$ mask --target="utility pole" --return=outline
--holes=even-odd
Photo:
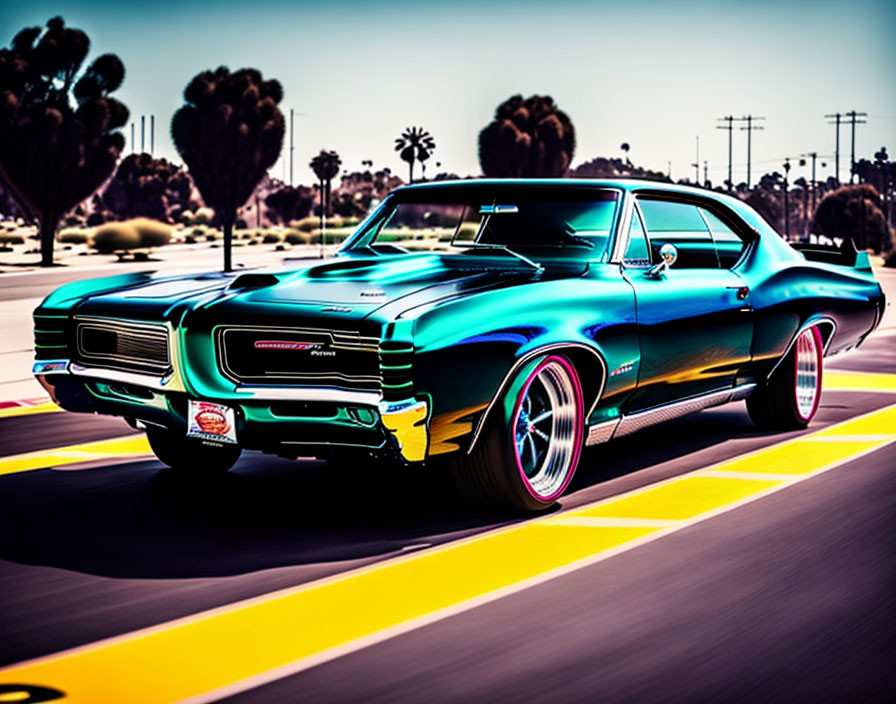
[[[709,182],[708,175],[708,161],[704,160],[704,187],[708,187],[705,185]]]
[[[290,146],[289,169],[289,185],[293,186],[293,174],[294,152],[294,111],[291,107],[290,112]]]
[[[130,142],[131,150],[131,154],[135,153],[135,124],[132,120],[131,125],[131,138]]]
[[[834,124],[836,132],[835,145],[835,180],[839,186],[840,181],[839,175],[840,173],[839,166],[840,138],[839,140],[840,132],[840,127],[842,114],[838,112],[838,113],[824,115],[828,120],[828,124]],[[834,117],[833,121],[829,120]]]
[[[727,125],[717,125],[717,129],[724,129],[729,132],[728,143],[728,179],[727,188],[730,193],[733,187],[732,178],[732,142],[733,126],[734,116],[727,116],[722,118],[718,118],[718,121],[727,122]]]
[[[816,190],[816,163],[818,155],[817,152],[809,152],[800,156],[811,158],[812,163],[811,170],[812,172],[810,184],[811,194],[811,211],[814,215],[815,210]],[[803,158],[800,165],[804,165],[805,161]]]
[[[699,135],[696,138],[696,158],[695,162],[691,164],[695,169],[695,185],[699,186]]]
[[[141,153],[145,153],[145,115],[141,115]]]
[[[752,121],[758,121],[763,120],[766,118],[749,115],[736,119],[736,121],[746,121],[746,126],[739,127],[742,130],[746,130],[748,134],[747,135],[747,176],[746,181],[748,191],[751,184],[751,137],[752,131],[765,129],[762,126],[754,125]]]
[[[790,241],[789,233],[789,184],[788,179],[789,171],[791,167],[789,157],[786,158],[783,166],[784,172],[784,220],[785,240]]]
[[[154,115],[150,115],[150,155],[152,156],[154,153]]]
[[[855,128],[856,124],[864,124],[868,121],[860,118],[868,117],[866,112],[857,112],[853,110],[844,114],[850,118],[851,128],[851,160],[850,183],[854,182],[855,175],[854,171],[855,163]]]

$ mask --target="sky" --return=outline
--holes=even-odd
[[[180,161],[168,135],[171,116],[182,103],[183,88],[194,74],[223,64],[234,70],[248,65],[283,83],[283,113],[294,110],[294,182],[312,183],[308,162],[321,149],[336,149],[346,170],[358,170],[367,158],[406,177],[407,167],[394,150],[394,140],[408,125],[422,126],[434,135],[437,147],[427,169],[478,176],[477,135],[493,116],[496,106],[514,93],[551,95],[575,124],[577,143],[573,166],[598,156],[622,156],[620,144],[628,142],[633,163],[693,180],[698,136],[700,164],[708,160],[710,179],[719,184],[727,177],[728,132],[717,128],[720,116],[764,116],[752,138],[753,178],[781,168],[784,158],[817,151],[819,179],[832,175],[835,131],[824,115],[854,110],[868,113],[867,123],[856,126],[856,156],[869,158],[883,145],[896,154],[896,4],[887,0],[752,0],[741,2],[698,0],[609,2],[573,0],[416,0],[302,2],[278,0],[159,0],[126,4],[116,0],[29,0],[23,3],[0,3],[0,45],[6,46],[24,26],[42,25],[55,14],[88,33],[92,44],[90,59],[108,51],[120,55],[126,67],[126,80],[116,96],[130,108],[139,149],[140,115],[155,115],[155,155]],[[734,182],[746,178],[746,132],[734,130]],[[841,127],[841,178],[848,178],[850,129]],[[272,176],[288,179],[289,134],[282,159],[272,168]],[[794,162],[791,178],[810,174]]]

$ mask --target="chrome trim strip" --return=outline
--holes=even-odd
[[[156,390],[168,390],[173,373],[162,377],[104,368],[88,367],[72,362],[68,365],[68,370],[72,375],[77,376],[123,383],[144,387]]]
[[[602,371],[601,384],[593,403],[585,415],[585,422],[590,416],[604,392],[607,381],[608,371],[606,363],[599,351],[585,344],[576,342],[566,342],[549,344],[531,351],[519,359],[511,368],[505,376],[477,423],[472,439],[466,453],[471,454],[484,426],[485,421],[515,373],[523,364],[535,357],[553,350],[566,349],[573,347],[580,348],[592,353],[600,362]]]
[[[330,388],[313,388],[297,387],[293,388],[279,387],[249,386],[241,386],[235,389],[235,393],[244,394],[249,398],[256,400],[326,401],[356,405],[378,407],[382,399],[381,393],[373,392],[353,391]]]
[[[623,416],[612,438],[618,438],[636,432],[649,426],[670,420],[715,406],[723,405],[736,398],[743,398],[755,389],[755,384],[747,384],[738,387],[721,390],[666,404]]]
[[[619,218],[617,218],[617,230],[609,262],[622,265],[624,253],[627,246],[629,230],[634,204],[634,197],[630,190],[625,189],[623,193],[622,201],[620,205],[621,212]]]
[[[321,388],[257,387],[243,386],[235,389],[236,394],[245,394],[245,399],[262,400],[325,401],[378,408],[382,398],[381,394],[374,392],[358,392],[325,387]],[[101,368],[86,367],[69,361],[65,370],[52,370],[50,374],[68,373],[74,376],[129,384],[159,391],[175,390],[171,381],[175,374],[161,377]],[[34,374],[44,374],[42,367],[47,364],[55,364],[67,360],[58,360],[54,362],[44,361],[36,363],[34,367]],[[235,399],[238,403],[244,399]]]
[[[588,433],[585,445],[589,446],[608,442],[612,437],[621,420],[622,417],[592,425],[588,428]]]
[[[784,352],[773,366],[766,379],[769,379],[783,362],[791,350],[800,334],[811,327],[821,324],[827,324],[831,326],[831,333],[824,345],[823,350],[823,356],[827,355],[828,349],[836,333],[837,327],[836,322],[832,319],[828,317],[819,317],[806,321],[795,333],[786,348]]]

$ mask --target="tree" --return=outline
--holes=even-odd
[[[52,266],[56,230],[62,217],[97,190],[112,173],[124,146],[124,137],[118,130],[128,121],[129,109],[109,95],[120,87],[124,77],[124,65],[115,54],[100,55],[85,71],[80,70],[91,46],[84,31],[67,27],[60,16],[48,21],[46,30],[36,27],[23,29],[14,37],[10,48],[0,50],[0,180],[22,209],[39,222],[41,242],[41,266]]]
[[[479,133],[479,161],[485,176],[494,177],[541,178],[565,176],[570,166],[575,148],[575,131],[570,118],[555,105],[552,97],[536,95],[526,99],[516,94],[497,107],[493,121]]]
[[[655,181],[670,182],[670,178],[666,173],[635,166],[628,160],[624,161],[619,158],[597,157],[589,161],[582,163],[570,172],[570,176],[577,178],[635,178]]]
[[[261,179],[280,156],[285,129],[284,118],[278,106],[283,96],[282,86],[275,80],[263,80],[262,74],[254,69],[241,69],[234,72],[223,66],[213,71],[205,71],[195,76],[186,87],[184,93],[185,104],[174,114],[171,125],[172,138],[192,177],[206,205],[214,209],[224,230],[224,271],[232,271],[231,249],[233,228],[238,209],[246,202]]]
[[[148,154],[130,154],[122,160],[114,176],[102,193],[102,203],[106,209],[125,219],[143,216],[170,223],[184,210],[189,209],[192,190],[192,183],[187,172],[163,158],[156,159]]]
[[[846,185],[826,195],[817,209],[812,225],[812,232],[831,238],[852,237],[859,250],[870,248],[878,252],[888,249],[890,245],[890,230],[882,209],[881,195],[869,184]]]
[[[436,146],[432,135],[420,127],[407,128],[395,142],[395,150],[399,152],[400,158],[409,163],[409,183],[413,183],[413,177],[414,163],[420,160],[421,166],[425,171],[425,161],[430,157]]]
[[[628,142],[623,142],[620,147],[621,151],[625,154],[625,163],[628,165],[632,165],[628,155],[630,150],[630,146]]]
[[[312,159],[309,165],[317,177],[320,183],[320,207],[321,229],[321,255],[323,256],[325,225],[325,219],[329,212],[331,184],[332,179],[340,173],[341,159],[335,151],[321,150],[319,154]]]
[[[304,218],[311,212],[313,195],[311,189],[305,186],[294,187],[286,185],[267,195],[264,202],[267,207],[267,214],[270,219],[285,225],[292,221]]]

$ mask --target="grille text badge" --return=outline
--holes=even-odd
[[[254,342],[254,348],[262,350],[310,350],[319,349],[324,345],[321,343],[316,343],[292,341],[270,340],[258,340]]]

